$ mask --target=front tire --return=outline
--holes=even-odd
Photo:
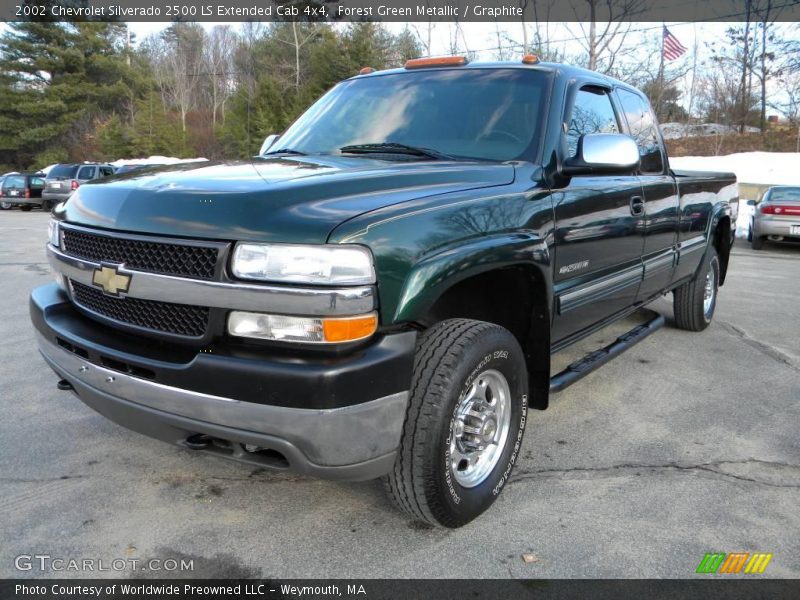
[[[718,255],[714,247],[709,247],[704,258],[703,263],[693,279],[677,288],[673,292],[673,300],[674,318],[677,326],[682,329],[695,332],[704,330],[711,322],[715,311],[718,292],[720,272],[720,265]]]
[[[413,381],[406,420],[393,470],[386,478],[388,491],[398,507],[417,520],[433,525],[455,528],[470,522],[490,507],[507,482],[520,451],[527,414],[527,371],[523,353],[515,337],[506,329],[490,323],[464,319],[451,319],[439,323],[421,335],[415,356]]]

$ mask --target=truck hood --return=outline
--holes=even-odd
[[[58,216],[72,223],[121,231],[212,239],[306,243],[324,243],[337,225],[358,215],[394,204],[426,196],[513,183],[514,165],[481,162],[389,161],[358,157],[316,156],[312,157],[268,157],[246,162],[210,163],[191,163],[127,174],[82,185],[65,204],[56,209]]]

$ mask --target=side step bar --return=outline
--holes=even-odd
[[[550,381],[550,393],[561,391],[600,367],[647,337],[662,327],[665,323],[664,316],[654,313],[655,316],[645,323],[637,326],[619,337],[612,343],[587,355],[571,364],[565,369],[552,377]]]

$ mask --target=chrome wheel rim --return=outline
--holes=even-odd
[[[463,487],[468,488],[477,486],[489,476],[501,458],[509,432],[511,420],[511,397],[509,384],[504,375],[497,370],[491,369],[480,373],[474,380],[471,386],[463,394],[455,410],[449,446],[449,466],[454,479]]]
[[[704,313],[707,317],[711,310],[713,303],[715,292],[715,271],[713,265],[710,265],[709,270],[706,276],[704,294]]]

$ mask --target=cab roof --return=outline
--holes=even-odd
[[[583,68],[560,63],[538,61],[534,63],[527,63],[520,61],[476,61],[458,65],[432,65],[428,67],[416,67],[411,69],[404,67],[381,70],[374,70],[367,72],[369,68],[365,67],[365,71],[349,79],[357,79],[380,76],[391,74],[398,74],[419,71],[452,70],[466,69],[470,70],[479,69],[514,69],[531,70],[551,73],[555,72],[566,78],[581,78],[592,79],[603,82],[612,87],[619,86],[633,89],[631,85],[600,73]]]

